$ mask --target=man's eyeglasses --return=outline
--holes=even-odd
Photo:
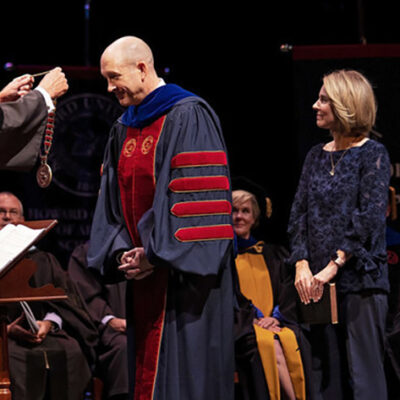
[[[0,216],[2,217],[7,215],[7,214],[13,217],[19,216],[19,210],[15,209],[9,209],[9,210],[2,208],[0,208]]]

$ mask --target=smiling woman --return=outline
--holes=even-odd
[[[332,142],[315,145],[307,155],[291,212],[288,231],[290,237],[291,253],[290,261],[295,269],[295,286],[298,293],[298,300],[307,305],[321,299],[325,284],[335,281],[337,286],[340,330],[336,325],[324,324],[311,326],[306,336],[312,349],[312,398],[318,398],[328,389],[336,398],[372,399],[387,399],[383,359],[384,349],[383,342],[389,285],[386,258],[385,225],[390,173],[390,162],[386,147],[368,137],[375,121],[376,111],[375,97],[370,82],[359,72],[352,70],[338,70],[324,76],[319,98],[312,108],[316,111],[316,123],[318,127],[329,130],[333,138]]]
[[[330,100],[327,94],[324,85],[320,91],[319,95],[318,100],[314,103],[313,108],[316,112],[316,122],[317,126],[323,129],[334,129],[335,117],[331,105]]]
[[[254,196],[249,193],[245,191],[237,190],[235,193],[235,200],[232,214],[235,233],[240,237],[244,239],[249,239],[251,231],[251,229],[255,226],[257,221],[260,214],[260,210]]]

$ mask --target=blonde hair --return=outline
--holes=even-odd
[[[247,191],[243,190],[235,190],[233,191],[232,192],[232,203],[234,207],[236,207],[241,205],[247,201],[250,200],[252,207],[252,211],[255,222],[253,227],[257,227],[261,211],[256,198],[253,194]]]
[[[337,120],[337,132],[351,136],[357,136],[361,135],[368,136],[370,131],[375,124],[377,107],[376,101],[372,87],[370,83],[366,77],[357,71],[353,70],[337,70],[328,74],[323,77],[323,84],[330,101],[333,112]]]

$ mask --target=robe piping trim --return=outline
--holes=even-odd
[[[211,241],[212,240],[232,240],[234,237],[232,225],[226,224],[224,225],[217,225],[189,227],[181,228],[176,231],[174,235],[177,240],[181,242]]]
[[[166,119],[166,116],[164,116],[162,122],[160,130],[160,134],[158,136],[156,142],[154,146],[154,152],[153,167],[153,171],[157,171],[156,170],[156,165],[155,167],[156,161],[156,154],[158,146],[161,136],[164,131],[164,127]],[[155,172],[153,174],[153,180],[155,186],[157,182],[157,181]]]
[[[173,205],[170,211],[174,216],[179,217],[207,216],[208,215],[231,215],[232,207],[230,202],[226,200],[207,200],[205,201],[181,202]]]
[[[135,374],[137,382],[141,381],[141,385],[136,385],[134,391],[134,400],[153,400],[157,384],[157,378],[159,367],[164,330],[167,302],[168,278],[168,273],[167,269],[158,269],[146,280],[132,281],[134,322],[136,326],[135,336],[136,356],[136,367]]]
[[[197,192],[210,191],[229,190],[229,179],[225,176],[200,176],[198,177],[190,177],[178,178],[173,180],[169,183],[168,187],[172,192],[177,193]]]
[[[165,319],[166,311],[167,298],[168,288],[168,284],[167,282],[167,287],[165,291],[164,298],[164,303],[163,314],[162,323],[160,328],[161,330],[161,334],[159,338],[159,341],[157,351],[157,359],[153,384],[151,396],[151,399],[154,399],[154,395],[156,383],[156,381],[158,374],[160,356],[162,339],[164,334]]]
[[[200,151],[198,152],[183,152],[176,155],[172,158],[171,163],[171,169],[180,168],[194,167],[209,166],[227,166],[227,160],[226,153],[222,151]]]

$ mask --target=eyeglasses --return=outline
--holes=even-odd
[[[0,208],[0,216],[3,217],[7,215],[7,214],[11,216],[12,217],[16,217],[20,215],[20,213],[18,209],[9,209],[9,210],[2,208]]]

